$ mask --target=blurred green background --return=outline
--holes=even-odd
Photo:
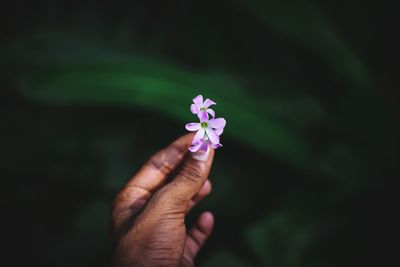
[[[309,266],[399,266],[398,251],[400,232],[397,180],[399,173],[398,43],[399,1],[314,1],[308,0],[160,1],[74,1],[68,0],[26,1],[5,1],[0,10],[1,32],[0,54],[1,150],[2,243],[6,247],[1,266],[107,266],[108,258],[107,225],[110,202],[121,187],[151,154],[185,132],[184,123],[195,120],[189,109],[192,98],[199,93],[218,102],[217,113],[228,121],[222,141],[225,146],[218,151],[211,177],[214,192],[194,210],[191,219],[204,210],[211,210],[216,216],[215,232],[197,259],[198,265],[207,267],[228,266],[234,267],[255,266],[280,267]]]

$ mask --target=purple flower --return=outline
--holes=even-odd
[[[210,113],[213,118],[215,117],[215,111],[209,108],[212,105],[216,105],[216,103],[208,98],[203,102],[203,96],[201,95],[199,95],[193,99],[193,103],[195,103],[191,105],[190,109],[193,114],[197,114],[198,118],[202,121],[203,120],[209,119],[208,113],[209,115]]]
[[[203,95],[199,95],[193,99],[193,103],[190,109],[193,114],[197,114],[200,122],[194,123],[190,123],[186,124],[185,128],[189,131],[197,131],[192,142],[192,146],[188,148],[191,152],[202,151],[207,151],[209,146],[215,149],[221,147],[222,145],[220,142],[220,136],[223,132],[227,121],[223,118],[215,118],[215,111],[209,108],[212,105],[216,105],[216,103],[208,98],[203,102]],[[212,118],[211,120],[208,114],[211,114]]]
[[[208,145],[210,145],[214,148],[217,148],[221,146],[220,141],[220,136],[223,132],[223,130],[226,124],[226,120],[223,118],[214,118],[210,120],[202,117],[199,123],[190,123],[186,124],[185,128],[189,131],[197,131],[194,138],[192,142],[192,147],[189,148],[190,151],[195,152],[199,150],[207,150]]]
[[[221,145],[223,144],[216,144],[216,145],[210,142],[210,140],[206,139],[201,139],[201,140],[195,143],[192,143],[192,146],[188,149],[192,152],[202,151],[206,152],[209,146],[214,147],[212,148],[216,149],[223,146]]]

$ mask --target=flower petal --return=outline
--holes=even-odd
[[[200,129],[201,128],[201,124],[199,123],[189,123],[185,125],[186,130],[191,131],[196,131]]]
[[[202,110],[198,113],[197,112],[198,117],[200,120],[200,122],[207,122],[209,118],[208,113],[206,111]]]
[[[197,114],[200,110],[195,104],[192,104],[190,108],[190,110],[193,114]]]
[[[217,128],[219,129],[215,129],[214,132],[219,136],[223,133],[224,129],[225,128]]]
[[[197,143],[188,148],[191,152],[197,152],[200,148],[202,144],[200,141],[199,143]]]
[[[210,115],[214,118],[215,117],[215,113],[213,109],[206,109],[207,113],[212,114]]]
[[[203,106],[203,96],[201,95],[196,96],[193,100],[193,103],[199,108]]]
[[[217,104],[213,101],[207,98],[204,102],[203,106],[206,108],[207,108],[212,105],[216,105]]]
[[[220,140],[219,136],[214,132],[211,128],[207,127],[206,130],[207,135],[210,141],[214,144],[218,144]]]
[[[208,148],[209,141],[207,140],[203,140],[201,146],[199,150],[206,152],[207,152]]]
[[[209,128],[210,127],[215,129],[224,128],[226,124],[226,120],[223,118],[218,118],[216,119],[212,119],[208,121]]]
[[[212,146],[215,150],[216,149],[223,146],[222,145],[221,143],[220,143],[216,144],[212,144]]]
[[[195,135],[194,140],[193,138],[192,144],[194,144],[201,141],[201,139],[203,139],[205,134],[205,130],[204,128],[200,128]]]

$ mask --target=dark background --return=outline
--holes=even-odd
[[[185,132],[183,124],[195,120],[189,109],[192,98],[200,94],[215,100],[217,114],[227,119],[222,149],[218,150],[212,174],[213,193],[193,211],[193,217],[203,210],[211,210],[216,216],[215,232],[197,259],[198,266],[257,266],[280,267],[303,266],[399,266],[398,248],[400,232],[397,180],[399,176],[399,66],[398,61],[399,1],[224,0],[216,1],[73,1],[69,0],[27,1],[2,1],[0,12],[1,41],[0,45],[1,187],[1,220],[2,266],[106,266],[108,261],[107,234],[108,212],[111,200],[119,189],[151,154]]]

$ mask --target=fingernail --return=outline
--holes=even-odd
[[[209,148],[211,147],[207,147],[207,151],[206,152],[202,151],[199,150],[199,151],[192,153],[191,154],[192,158],[196,159],[194,160],[203,161],[207,161],[209,157],[211,149]]]

